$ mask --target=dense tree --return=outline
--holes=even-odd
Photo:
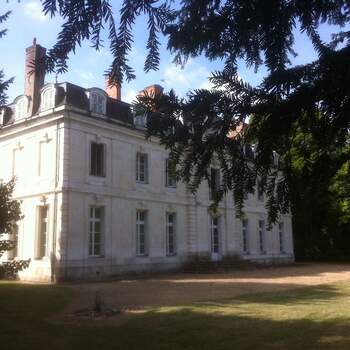
[[[13,80],[13,78],[6,80],[4,74],[3,70],[0,70],[0,107],[4,105],[5,105],[7,98],[6,91]],[[7,20],[10,15],[10,11],[5,13],[6,14],[0,15],[0,25]],[[7,34],[7,29],[4,29],[0,28],[0,39]]]
[[[69,52],[74,52],[83,40],[90,40],[97,50],[101,45],[101,31],[107,25],[113,61],[108,72],[111,85],[135,78],[134,71],[127,62],[133,41],[133,27],[136,17],[142,14],[147,15],[149,34],[146,45],[148,52],[144,68],[146,72],[159,67],[159,35],[165,35],[168,41],[167,47],[172,52],[177,63],[185,65],[187,58],[203,55],[212,60],[219,59],[225,62],[225,70],[213,73],[214,90],[192,90],[185,99],[180,99],[172,91],[161,96],[145,96],[139,99],[134,110],[148,115],[148,136],[157,136],[170,151],[174,164],[178,165],[178,175],[194,192],[203,179],[211,180],[209,166],[215,157],[223,171],[223,182],[214,197],[216,203],[229,191],[233,192],[238,211],[242,212],[245,192],[252,192],[257,182],[268,195],[269,221],[275,221],[279,214],[287,211],[291,201],[294,212],[305,201],[297,195],[308,196],[308,202],[325,200],[324,209],[333,201],[324,199],[331,193],[338,198],[337,209],[347,211],[348,177],[343,173],[348,170],[349,152],[349,130],[350,32],[346,30],[350,17],[350,2],[346,0],[224,0],[182,1],[178,4],[172,1],[140,0],[123,0],[118,21],[113,13],[112,1],[67,1],[43,0],[43,10],[53,16],[60,15],[65,21],[56,43],[48,53],[45,64],[48,71],[66,72]],[[318,56],[317,60],[301,66],[293,66],[295,31],[305,33],[312,43]],[[237,59],[243,59],[255,69],[264,64],[268,70],[268,75],[258,87],[251,87],[237,76]],[[329,42],[322,42],[318,29],[324,23],[334,25],[335,32]],[[249,127],[240,133],[234,132],[249,117]],[[252,153],[247,145],[254,145]],[[276,162],[276,150],[280,157]],[[348,218],[348,212],[342,218]]]
[[[124,77],[129,80],[135,77],[132,68],[128,64],[128,57],[133,41],[132,28],[137,16],[144,13],[148,18],[149,37],[147,43],[148,55],[145,62],[145,71],[159,68],[158,34],[164,34],[168,40],[168,49],[173,52],[177,63],[184,63],[188,57],[194,57],[203,54],[209,58],[225,60],[225,71],[214,73],[212,80],[216,88],[211,91],[199,90],[190,92],[185,100],[181,100],[173,93],[157,98],[146,96],[140,99],[136,111],[149,114],[148,136],[156,135],[164,145],[170,149],[174,162],[180,165],[178,174],[194,192],[203,179],[210,181],[208,167],[213,157],[217,157],[224,175],[222,185],[215,198],[218,202],[227,191],[233,191],[238,211],[242,211],[244,191],[252,191],[258,178],[268,197],[269,220],[274,221],[280,212],[288,211],[292,170],[291,144],[296,130],[305,119],[313,125],[311,132],[316,136],[319,153],[326,152],[329,146],[345,146],[349,125],[349,67],[348,63],[350,57],[349,32],[339,30],[329,43],[322,43],[317,29],[323,23],[333,24],[340,28],[349,22],[349,2],[344,0],[287,1],[283,0],[228,0],[182,1],[176,8],[173,2],[149,0],[123,1],[117,29],[110,1],[84,1],[80,2],[44,0],[43,5],[45,13],[61,15],[65,21],[56,44],[47,54],[47,70],[61,72],[66,71],[68,54],[85,39],[90,39],[97,50],[101,44],[100,34],[104,24],[108,24],[110,44],[114,59],[108,72],[112,83],[122,82]],[[293,47],[296,28],[309,36],[320,59],[303,66],[291,67],[290,57],[295,54]],[[253,88],[241,81],[237,75],[236,64],[238,58],[244,58],[249,66],[257,68],[264,63],[270,73],[259,87]],[[248,116],[252,116],[252,121],[247,132],[228,138],[227,134],[243,122]],[[247,143],[254,143],[255,158],[248,157],[245,151]],[[280,161],[272,167],[275,150],[280,152]],[[327,130],[327,137],[319,137]]]
[[[16,249],[17,244],[15,235],[16,229],[16,222],[20,220],[21,218],[20,202],[12,198],[15,182],[16,181],[12,180],[6,183],[0,182],[0,257],[7,251],[12,251]],[[0,263],[0,278],[14,276],[16,273],[29,265],[29,260],[16,260],[18,259]]]

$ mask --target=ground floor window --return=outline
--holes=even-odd
[[[98,207],[92,206],[94,207],[90,207],[89,214],[89,256],[101,256],[103,253],[103,243],[104,221],[104,207]]]
[[[217,217],[211,217],[211,252],[214,253],[219,253],[220,248],[219,239],[219,218]]]
[[[265,253],[265,221],[263,220],[259,220],[259,229],[258,233],[259,237],[259,249],[260,253]]]
[[[147,212],[143,210],[137,210],[136,215],[136,254],[140,256],[147,255],[147,239],[146,234],[147,226],[146,228],[147,222]]]
[[[38,215],[37,236],[37,252],[36,257],[39,259],[43,258],[48,256],[48,206],[40,206],[38,209]]]
[[[284,227],[283,222],[280,222],[278,225],[279,244],[279,249],[282,254],[285,250],[284,249]]]
[[[166,254],[169,255],[175,255],[176,253],[176,214],[174,213],[167,213],[166,216]]]
[[[249,249],[248,244],[248,221],[247,219],[243,219],[242,222],[242,249],[244,253],[248,253]]]
[[[13,227],[13,231],[10,237],[10,238],[14,244],[14,245],[13,249],[8,252],[8,260],[10,260],[15,259],[18,255],[18,226],[16,223]]]

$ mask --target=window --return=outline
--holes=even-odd
[[[22,119],[27,117],[28,107],[28,101],[26,96],[24,96],[20,98],[16,104],[15,110],[16,120]]]
[[[90,207],[89,220],[89,256],[100,256],[103,254],[102,247],[103,242],[104,220],[104,207]]]
[[[147,255],[146,236],[146,232],[147,228],[146,226],[147,216],[147,212],[143,210],[137,210],[136,215],[136,253],[138,256],[142,256]]]
[[[260,253],[265,253],[265,221],[263,220],[259,220],[259,232],[258,230],[259,238],[259,249]]]
[[[106,97],[102,92],[100,93],[96,91],[91,91],[90,94],[90,110],[95,113],[102,114],[106,114]]]
[[[257,189],[258,193],[258,199],[259,201],[263,201],[264,199],[264,193],[262,183],[261,181],[258,181]]]
[[[219,191],[220,187],[220,173],[219,169],[213,168],[211,168],[210,171],[210,191],[209,195],[211,200],[214,199],[216,192]]]
[[[17,257],[18,255],[18,226],[16,223],[13,227],[13,231],[11,237],[11,239],[14,244],[14,248],[8,252],[8,260],[11,260]]]
[[[147,154],[138,152],[136,156],[136,181],[142,183],[148,183],[148,156]]]
[[[15,176],[17,180],[21,180],[26,178],[25,177],[27,170],[25,166],[26,162],[25,159],[25,155],[23,150],[23,146],[19,146],[19,147],[13,150],[13,155],[12,174],[14,178]]]
[[[248,221],[249,220],[245,219],[243,220],[242,221],[242,249],[244,253],[248,253],[249,250],[248,245]]]
[[[166,253],[168,256],[177,254],[176,253],[176,214],[174,213],[167,213],[166,216]]]
[[[40,259],[48,256],[48,206],[40,206],[38,210],[38,224],[37,239],[37,253],[36,255],[37,259]]]
[[[169,159],[167,159],[165,163],[166,179],[166,187],[175,188],[176,188],[176,177],[173,166],[172,165]]]
[[[134,121],[136,126],[145,127],[147,126],[147,114],[143,114],[141,115],[137,115],[134,117]]]
[[[0,111],[0,126],[4,125],[5,123],[5,108],[1,108]]]
[[[54,108],[55,104],[55,88],[51,86],[51,87],[46,88],[42,93],[41,96],[41,111],[44,111],[49,109]]]
[[[92,142],[91,145],[91,151],[90,158],[91,156],[90,165],[90,175],[92,176],[105,177],[105,144],[101,143]]]
[[[279,247],[280,253],[284,253],[284,226],[283,222],[280,222],[278,225],[279,244]]]
[[[219,253],[220,248],[219,245],[219,218],[217,217],[211,217],[211,252],[214,253]]]

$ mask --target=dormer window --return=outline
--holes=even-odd
[[[140,115],[136,115],[134,118],[134,122],[136,126],[141,127],[146,127],[147,125],[147,114],[142,114]]]
[[[49,86],[42,91],[41,96],[41,111],[43,111],[54,108],[55,106],[55,92],[56,90],[54,86]]]
[[[96,89],[91,89],[89,94],[90,104],[90,111],[99,114],[106,114],[106,105],[107,99],[105,94],[102,90]]]
[[[5,123],[4,118],[5,120],[5,108],[1,108],[0,111],[0,126],[4,125]]]
[[[28,111],[28,100],[26,96],[22,96],[17,100],[15,108],[15,119],[18,120],[22,119],[27,117]]]

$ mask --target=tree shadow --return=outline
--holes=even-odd
[[[204,301],[205,304],[218,306],[233,303],[259,303],[279,305],[287,306],[288,305],[304,304],[308,305],[311,303],[314,305],[324,304],[341,297],[346,297],[348,294],[334,285],[320,285],[316,286],[302,287],[292,289],[285,291],[278,291],[265,293],[243,294],[236,297],[220,299],[219,303],[210,301]]]

